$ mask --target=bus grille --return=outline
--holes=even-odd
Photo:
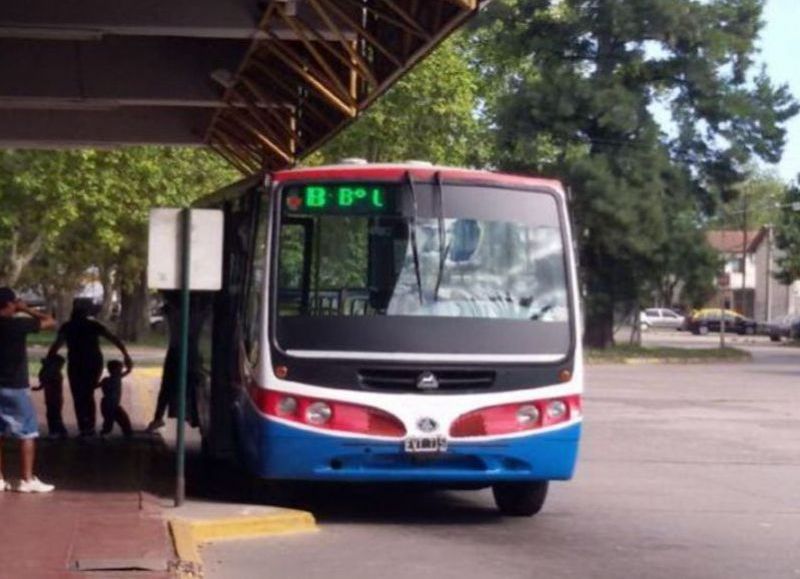
[[[443,370],[411,369],[361,369],[358,374],[361,386],[367,389],[389,392],[444,392],[483,391],[491,389],[495,381],[495,372],[480,370]],[[438,384],[436,388],[417,387],[421,376],[427,373],[432,373],[435,377]]]

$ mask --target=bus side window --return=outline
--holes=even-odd
[[[278,307],[281,315],[307,315],[310,296],[311,261],[313,232],[313,222],[309,219],[298,218],[285,220],[281,231],[278,282],[279,291],[278,300]]]
[[[266,274],[266,258],[268,211],[269,205],[267,196],[263,196],[259,199],[250,264],[250,270],[247,277],[247,283],[245,299],[245,308],[243,324],[245,347],[248,359],[252,365],[256,365],[259,358],[264,287]]]

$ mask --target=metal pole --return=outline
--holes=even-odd
[[[745,201],[743,216],[743,234],[742,257],[742,275],[740,308],[740,313],[747,316],[751,316],[752,313],[749,310],[747,306],[747,281],[746,277],[747,273],[748,239],[747,199],[743,197],[744,203]]]
[[[720,325],[720,348],[723,349],[725,348],[725,316],[726,310],[725,305],[725,290],[724,287],[721,291],[721,297],[720,310],[721,314]]]
[[[771,322],[772,318],[771,314],[772,308],[772,285],[771,281],[772,273],[772,241],[773,230],[771,225],[767,225],[767,236],[766,259],[766,313],[765,318],[767,323]]]
[[[181,506],[185,500],[185,435],[186,398],[188,367],[188,352],[190,301],[191,218],[191,210],[185,207],[181,213],[181,299],[180,322],[180,338],[178,388],[177,428],[176,473],[175,507]]]

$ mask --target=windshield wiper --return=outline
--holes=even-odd
[[[413,179],[410,171],[406,171],[406,178],[412,199],[412,213],[410,237],[412,246],[412,252],[419,297],[420,305],[424,304],[423,297],[423,292],[421,278],[417,237],[416,233],[417,227],[417,222],[418,208],[416,191]]]
[[[452,241],[445,246],[445,226],[443,204],[443,190],[441,178],[441,174],[438,170],[434,176],[434,195],[436,199],[436,207],[438,227],[439,247],[439,266],[433,295],[434,301],[438,301],[438,293],[442,281],[444,269],[447,257],[449,254]]]
[[[530,317],[530,319],[535,321],[540,320],[541,317],[555,307],[555,303],[548,303]]]

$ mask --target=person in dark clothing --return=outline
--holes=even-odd
[[[146,432],[155,432],[166,425],[164,419],[166,413],[171,417],[176,417],[178,404],[178,383],[180,356],[180,291],[166,291],[161,293],[164,299],[163,313],[168,326],[169,340],[154,417],[146,428]],[[199,423],[196,393],[197,386],[203,378],[203,361],[199,348],[200,337],[203,326],[210,316],[212,303],[207,296],[196,293],[190,297],[188,360],[186,403],[186,419],[191,427],[196,427]]]
[[[39,480],[33,473],[35,457],[35,439],[38,435],[38,422],[29,391],[28,361],[26,349],[27,334],[55,327],[55,321],[51,316],[35,311],[16,298],[16,294],[9,287],[0,287],[0,492],[11,490],[27,493],[51,492],[55,487]],[[20,462],[21,480],[13,487],[5,482],[2,470],[2,441],[7,437],[18,439],[20,444]],[[18,317],[21,312],[26,317]]]
[[[117,360],[112,360],[107,363],[108,376],[99,381],[103,396],[101,400],[101,411],[103,418],[103,423],[100,435],[107,435],[111,433],[115,422],[119,425],[124,435],[129,438],[133,433],[130,419],[127,413],[121,405],[122,377],[130,373],[130,370],[123,371],[123,364]]]
[[[64,357],[59,355],[42,358],[41,367],[38,376],[40,385],[32,390],[44,390],[49,436],[65,438],[69,435],[62,419],[63,401],[63,370],[65,363]]]
[[[126,370],[131,371],[133,363],[122,341],[99,322],[90,317],[87,309],[76,304],[73,309],[71,319],[60,327],[56,340],[48,351],[48,356],[55,355],[63,345],[67,344],[68,377],[73,398],[75,413],[81,436],[91,436],[95,434],[96,411],[94,392],[99,382],[103,368],[103,358],[100,346],[100,337],[104,338],[116,346],[122,353]]]

